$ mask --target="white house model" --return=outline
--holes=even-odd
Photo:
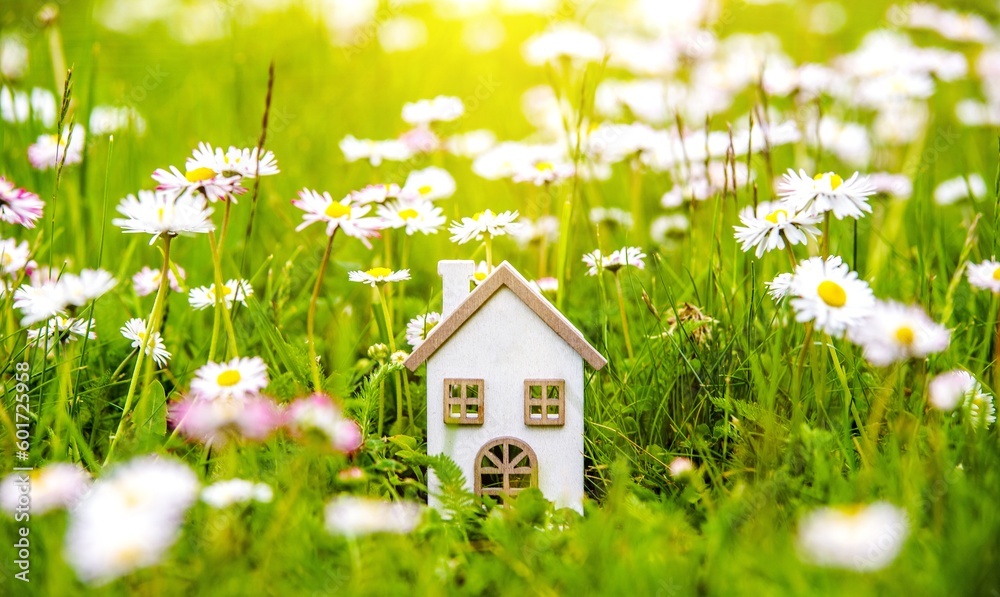
[[[599,371],[608,361],[586,341],[579,331],[507,262],[502,263],[470,293],[474,261],[440,261],[438,271],[443,279],[443,318],[404,363],[413,372],[426,361],[428,454],[447,454],[461,467],[470,490],[479,495],[515,495],[526,487],[536,487],[558,507],[569,507],[581,512],[584,489],[584,362]],[[432,472],[429,476],[430,506],[437,506],[438,483]]]

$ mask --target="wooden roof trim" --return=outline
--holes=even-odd
[[[529,284],[508,262],[504,261],[450,314],[438,324],[425,341],[414,350],[404,363],[409,370],[414,371],[434,353],[502,287],[507,287],[564,341],[571,347],[592,367],[596,370],[603,368],[608,362],[560,312],[535,290]]]

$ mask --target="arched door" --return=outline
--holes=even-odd
[[[475,483],[475,493],[480,496],[514,496],[524,489],[537,486],[537,459],[535,453],[524,441],[511,437],[502,437],[490,441],[481,448],[476,458]]]

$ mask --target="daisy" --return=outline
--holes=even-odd
[[[307,397],[298,399],[289,405],[287,412],[287,426],[292,433],[300,437],[318,437],[321,443],[345,454],[351,453],[360,448],[362,441],[362,434],[358,424],[344,416],[339,406],[329,396],[317,393]]]
[[[28,158],[33,167],[40,170],[55,169],[65,158],[64,165],[74,165],[82,162],[84,145],[84,128],[80,125],[76,125],[64,131],[61,138],[57,135],[42,135],[37,138],[36,142],[28,147]]]
[[[397,140],[377,141],[366,139],[357,139],[352,135],[348,135],[338,144],[348,163],[363,159],[367,159],[372,167],[378,167],[384,160],[393,161],[405,161],[413,157],[413,152],[404,142]]]
[[[184,463],[147,455],[117,467],[93,484],[91,489],[70,513],[64,546],[65,558],[81,580],[92,585],[104,584],[138,569],[157,564],[177,540],[187,510],[197,498],[198,484],[196,475]]]
[[[486,236],[493,237],[502,236],[513,232],[519,225],[515,222],[520,215],[517,211],[506,211],[496,214],[488,209],[471,217],[465,217],[459,222],[453,222],[448,230],[452,233],[451,241],[460,244],[464,244],[472,240],[481,240]]]
[[[161,270],[145,266],[133,276],[132,281],[137,296],[142,297],[147,296],[157,291],[161,277]],[[182,283],[186,280],[186,273],[184,269],[175,264],[167,273],[169,286],[174,292],[181,292],[183,289]],[[176,273],[180,276],[179,281]]]
[[[241,183],[242,177],[238,175],[224,176],[207,167],[198,167],[183,173],[174,166],[169,166],[169,170],[158,169],[152,174],[152,178],[158,182],[157,191],[167,191],[176,194],[186,191],[206,197],[211,202],[232,200],[236,204],[236,197],[248,191]]]
[[[145,134],[147,125],[145,120],[134,107],[98,105],[91,110],[89,125],[92,135],[98,136],[109,135],[117,132],[133,130],[138,137]]]
[[[303,221],[295,230],[299,231],[316,222],[326,222],[326,235],[331,236],[339,229],[349,236],[359,239],[368,249],[372,246],[369,239],[378,237],[383,224],[379,218],[365,217],[371,211],[371,206],[355,204],[349,195],[337,203],[327,191],[322,194],[312,190],[302,189],[297,200],[291,200],[294,206],[304,211]]]
[[[51,91],[38,87],[31,89],[30,94],[23,91],[14,91],[9,87],[0,85],[0,118],[10,123],[28,123],[29,118],[47,128],[55,127],[57,113],[56,98]]]
[[[475,158],[496,146],[497,140],[496,135],[491,131],[484,129],[480,129],[454,135],[447,138],[444,142],[444,148],[447,152],[460,157]]]
[[[589,218],[591,222],[596,225],[605,224],[611,226],[619,226],[623,228],[630,229],[634,223],[631,213],[616,207],[607,208],[601,207],[595,207],[590,210]]]
[[[139,349],[147,342],[147,327],[146,323],[143,319],[135,318],[131,318],[120,330],[121,334],[127,339],[131,341],[132,348]],[[146,349],[145,354],[153,358],[154,362],[160,367],[165,366],[171,357],[171,353],[166,349],[160,333],[156,332],[149,340]]]
[[[401,191],[401,195],[412,200],[421,199],[419,200],[433,201],[450,197],[456,192],[456,182],[449,172],[441,168],[432,166],[427,168],[410,172]]]
[[[258,395],[268,384],[267,369],[263,360],[259,357],[243,358],[235,358],[227,363],[216,363],[210,362],[198,369],[190,385],[191,391],[196,397],[206,400],[214,400],[230,398],[239,400]]]
[[[953,411],[965,402],[967,396],[982,392],[979,382],[967,371],[958,369],[936,375],[930,382],[928,389],[928,401],[933,407],[943,411]]]
[[[375,184],[369,185],[359,190],[353,191],[348,195],[352,203],[362,206],[372,204],[383,204],[389,199],[399,197],[401,192],[400,186],[394,184]]]
[[[240,399],[228,397],[209,400],[196,396],[191,396],[171,405],[168,412],[168,417],[178,432],[188,438],[206,445],[223,445],[232,437],[255,441],[263,441],[284,424],[284,414],[279,406],[269,398],[262,396],[250,396]]]
[[[886,567],[898,556],[909,533],[909,522],[905,511],[884,501],[868,505],[820,508],[801,518],[798,531],[798,546],[802,558],[821,566],[853,570],[862,572],[879,570]]]
[[[790,168],[779,184],[779,194],[798,211],[808,210],[818,215],[830,212],[838,219],[849,217],[857,219],[872,211],[867,198],[876,192],[866,178],[861,178],[857,171],[846,181],[836,174],[828,171],[810,178],[803,169],[796,173]]]
[[[54,462],[28,472],[15,472],[5,477],[0,483],[0,509],[8,513],[13,517],[17,513],[20,499],[24,496],[24,487],[30,492],[30,515],[41,515],[58,508],[72,508],[85,493],[90,483],[90,475],[78,465],[61,462]]]
[[[27,326],[60,315],[65,315],[65,310],[67,306],[62,287],[53,280],[35,284],[23,285],[15,291],[13,306],[22,312],[21,325]]]
[[[535,221],[528,219],[521,219],[518,223],[517,227],[511,231],[511,234],[520,246],[525,247],[533,243],[538,243],[544,241],[548,243],[553,243],[558,240],[559,230],[559,222],[557,217],[553,216],[541,216]]]
[[[755,255],[760,259],[764,253],[776,249],[785,249],[787,240],[788,245],[805,244],[811,239],[815,239],[820,232],[816,225],[823,219],[820,215],[804,211],[799,213],[786,202],[760,202],[756,209],[750,206],[744,208],[739,214],[743,226],[734,226],[736,239],[742,243],[741,248],[745,253],[756,246]]]
[[[409,124],[425,126],[435,122],[446,122],[453,121],[464,115],[465,109],[462,100],[457,97],[440,95],[432,99],[425,99],[404,104],[402,111],[402,119]]]
[[[646,256],[639,247],[624,247],[605,256],[598,250],[584,255],[582,260],[588,267],[588,275],[595,276],[602,271],[608,271],[616,274],[622,267],[629,266],[644,269]]]
[[[215,229],[210,218],[214,210],[207,206],[204,197],[197,194],[139,190],[138,197],[130,195],[123,199],[116,210],[126,217],[113,219],[112,223],[127,233],[144,233],[152,235],[150,245],[163,234],[169,237],[209,232]]]
[[[224,153],[221,147],[214,148],[210,144],[201,142],[188,159],[185,166],[188,171],[194,171],[200,168],[206,168],[211,170],[220,177],[228,177],[237,176],[247,178],[251,178],[274,175],[280,172],[273,152],[265,151],[260,157],[258,166],[258,148],[239,148],[232,146]]]
[[[893,363],[911,358],[920,358],[945,350],[949,345],[950,333],[947,329],[931,320],[921,307],[915,306],[905,306],[899,303],[877,301],[870,313],[860,324],[850,329],[850,337],[853,342],[863,347],[866,359],[873,364],[879,366],[887,366]]]
[[[554,161],[542,159],[518,165],[512,176],[513,182],[529,182],[537,186],[561,182],[573,177],[577,170],[571,162]]]
[[[87,329],[93,327],[89,320],[76,318],[68,318],[61,316],[56,316],[47,320],[43,327],[38,329],[28,329],[27,334],[27,343],[31,346],[47,347],[51,350],[58,344],[65,345],[84,337],[91,339],[96,339],[96,332]],[[51,352],[48,356],[52,356]]]
[[[256,483],[242,479],[231,479],[223,481],[219,481],[201,490],[201,501],[216,509],[222,509],[234,504],[240,504],[254,501],[262,503],[270,503],[273,498],[273,490],[267,483]]]
[[[343,495],[335,498],[326,505],[325,512],[326,528],[330,533],[350,538],[377,533],[407,534],[413,531],[419,523],[423,512],[423,507],[415,502],[405,501],[390,502],[372,498]]]
[[[669,463],[668,468],[669,473],[672,478],[682,478],[694,472],[695,468],[694,464],[690,458],[684,457],[676,457]]]
[[[766,283],[769,295],[776,301],[780,301],[786,297],[790,291],[791,285],[794,278],[793,274],[785,272],[778,275],[771,281]]]
[[[488,276],[490,272],[490,269],[486,261],[480,261],[476,266],[472,278],[472,282],[477,286],[481,284]]]
[[[985,431],[996,422],[996,410],[993,396],[985,391],[977,380],[972,390],[966,393],[965,398],[964,407],[968,414],[970,422],[975,430],[981,429]]]
[[[24,269],[30,261],[30,248],[27,241],[18,242],[12,239],[0,239],[0,272],[7,275],[13,276]]]
[[[559,25],[547,31],[536,35],[526,41],[523,47],[523,51],[526,61],[532,65],[541,65],[560,61],[589,62],[599,62],[604,59],[607,50],[603,41],[595,35],[575,25]]]
[[[392,201],[377,207],[377,216],[382,219],[386,227],[394,229],[404,228],[407,235],[412,235],[416,233],[429,234],[436,234],[441,226],[445,225],[446,219],[441,208],[435,206],[429,201],[404,202]]]
[[[400,135],[398,141],[402,142],[410,151],[413,155],[422,154],[428,154],[437,151],[441,146],[441,139],[429,128],[418,126]]]
[[[349,272],[349,281],[365,283],[374,288],[385,283],[410,280],[410,274],[408,269],[396,271],[383,267],[376,267],[365,271],[355,271]]]
[[[37,194],[16,187],[12,181],[0,176],[0,221],[16,224],[29,228],[34,228],[37,220],[41,218],[43,211],[44,203]]]
[[[1000,262],[993,259],[977,264],[969,264],[966,272],[968,280],[971,286],[981,289],[990,291],[996,294],[1000,294]]]
[[[246,298],[253,295],[253,289],[248,281],[241,279],[230,279],[222,287],[223,300],[227,309],[232,309],[235,303],[246,305]],[[192,288],[189,293],[189,305],[196,310],[202,310],[216,305],[215,285]]]
[[[117,285],[117,280],[107,271],[100,269],[95,270],[89,269],[84,269],[78,275],[66,273],[61,276],[58,283],[62,288],[62,295],[68,305],[80,307],[91,301],[95,300],[112,289]]]
[[[555,294],[558,290],[558,280],[553,277],[544,277],[532,281],[528,284],[538,292],[544,295],[548,294],[549,295]]]
[[[967,198],[981,199],[987,194],[987,186],[981,175],[973,173],[969,175],[956,177],[940,183],[935,189],[933,195],[934,201],[939,205],[950,205]]]
[[[867,282],[859,279],[857,273],[850,270],[840,257],[833,256],[824,261],[821,257],[814,257],[802,262],[796,267],[789,291],[792,298],[791,303],[796,313],[796,320],[802,323],[813,321],[820,330],[835,336],[841,335],[850,327],[858,324],[868,316],[875,303],[874,296]]]
[[[415,349],[422,343],[441,320],[441,313],[433,312],[416,316],[407,323],[405,336],[408,344]]]

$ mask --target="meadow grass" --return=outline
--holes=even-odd
[[[886,367],[872,367],[856,346],[797,324],[789,307],[771,301],[764,283],[790,267],[782,251],[757,259],[741,251],[732,234],[740,207],[769,197],[768,169],[839,167],[835,157],[793,145],[751,158],[758,182],[685,207],[691,229],[661,245],[650,242],[644,220],[632,230],[590,224],[588,208],[606,205],[660,214],[659,198],[670,186],[665,176],[616,165],[612,178],[540,188],[478,178],[464,159],[442,153],[378,167],[346,162],[337,144],[347,134],[380,140],[401,133],[400,105],[444,93],[467,99],[461,130],[489,128],[501,139],[521,139],[533,131],[517,109],[524,89],[559,77],[522,63],[518,44],[547,23],[535,16],[505,18],[508,39],[499,51],[470,58],[447,23],[428,15],[429,43],[415,52],[389,55],[364,38],[346,51],[330,45],[327,31],[297,8],[251,22],[233,4],[225,38],[196,45],[180,44],[156,23],[141,35],[116,35],[94,22],[90,1],[61,5],[61,32],[73,83],[71,117],[81,122],[96,103],[132,104],[149,123],[145,136],[88,137],[84,164],[55,173],[31,169],[24,150],[42,131],[32,125],[0,125],[0,173],[38,192],[48,205],[36,231],[23,231],[39,263],[108,269],[121,285],[91,308],[98,339],[67,346],[52,360],[27,343],[7,292],[0,355],[5,386],[0,425],[0,461],[5,472],[16,466],[13,374],[20,361],[32,365],[32,464],[73,460],[99,477],[124,406],[136,354],[115,331],[128,317],[149,317],[154,297],[137,298],[126,286],[143,264],[158,268],[164,256],[141,235],[123,235],[110,221],[119,198],[151,185],[152,170],[180,161],[199,142],[254,147],[260,137],[270,62],[275,66],[266,148],[277,154],[282,174],[261,181],[251,235],[249,194],[234,207],[220,255],[223,272],[251,280],[255,295],[231,314],[236,347],[218,332],[219,354],[260,355],[269,366],[269,394],[284,402],[312,390],[305,322],[327,239],[315,226],[295,233],[301,213],[288,203],[302,187],[328,190],[336,197],[372,182],[403,182],[408,171],[433,163],[454,174],[459,192],[441,205],[451,221],[485,208],[531,211],[572,203],[562,310],[611,362],[604,371],[587,373],[585,514],[557,511],[536,492],[526,492],[508,508],[484,508],[464,490],[452,463],[425,455],[423,373],[405,375],[415,414],[412,422],[396,420],[393,377],[365,351],[384,338],[385,316],[368,286],[347,283],[347,272],[385,262],[380,243],[373,251],[338,238],[318,296],[315,331],[324,387],[364,429],[364,447],[349,458],[281,437],[262,443],[234,442],[209,449],[170,434],[163,409],[208,359],[213,339],[213,314],[188,308],[184,295],[167,293],[164,336],[174,356],[166,370],[140,372],[135,405],[112,456],[115,463],[145,453],[171,454],[192,465],[204,481],[237,477],[266,481],[276,492],[272,503],[213,510],[199,504],[189,512],[181,537],[163,562],[100,587],[85,587],[62,557],[67,515],[61,512],[31,519],[32,583],[16,582],[12,543],[19,525],[4,517],[0,595],[115,595],[538,594],[543,595],[1000,594],[1000,448],[996,428],[973,433],[960,421],[927,406],[927,383],[932,374],[964,366],[992,390],[998,299],[969,287],[961,268],[996,254],[996,195],[942,209],[930,197],[939,180],[976,171],[991,183],[997,174],[996,135],[956,124],[952,107],[972,83],[946,85],[930,102],[932,116],[920,140],[886,158],[914,181],[910,199],[874,199],[874,213],[856,224],[833,221],[827,251],[843,257],[880,297],[920,304],[953,331],[947,352]],[[901,554],[887,569],[866,573],[826,569],[804,562],[796,548],[796,522],[814,507],[888,500],[907,511],[910,531]],[[444,481],[446,513],[431,512],[415,533],[344,539],[324,530],[323,505],[342,492],[424,500],[428,467]],[[736,3],[716,32],[773,30],[803,63],[853,49],[863,34],[885,18],[885,2],[851,2],[849,26],[837,36],[817,40],[801,33],[801,5],[759,7]],[[394,304],[395,329],[440,303],[438,259],[470,258],[477,249],[453,244],[441,233],[411,240],[405,297]],[[642,245],[648,266],[619,273],[634,357],[628,359],[613,277],[586,277],[578,257],[590,249]],[[189,286],[213,284],[211,241],[204,235],[173,240],[170,259],[186,268]],[[46,33],[29,27],[30,84],[53,88]],[[591,67],[588,80],[554,81],[584,112],[602,68]],[[0,26],[18,30],[42,3],[17,0],[0,7]],[[529,273],[537,257],[500,238],[493,253]],[[667,465],[679,455],[694,460],[695,474],[673,478]],[[350,464],[366,471],[360,484],[337,477]],[[385,433],[377,434],[380,393],[385,392]],[[744,108],[762,100],[750,92],[738,102]],[[686,304],[696,306],[708,320],[691,319]],[[711,127],[725,130],[724,114]]]

